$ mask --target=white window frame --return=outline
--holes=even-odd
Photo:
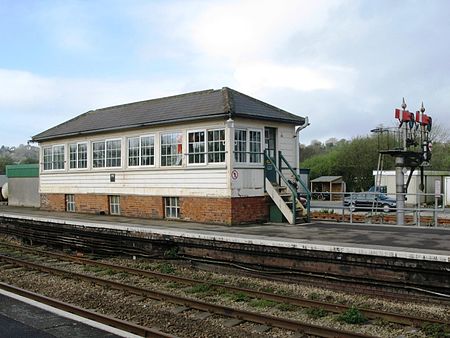
[[[187,147],[187,165],[190,166],[203,166],[207,164],[207,130],[205,129],[196,129],[194,130],[188,130],[187,133],[186,141]],[[201,133],[202,131],[204,134],[203,149],[204,147],[203,152],[197,153],[190,153],[189,150],[189,144],[190,146],[189,138],[189,134],[197,133]],[[190,157],[197,155],[203,156],[203,162],[190,162]]]
[[[42,164],[43,162],[42,170],[45,171],[64,171],[66,166],[66,148],[65,144],[55,144],[57,145],[46,146],[42,147]],[[63,148],[62,152],[63,156],[62,163],[62,168],[58,168],[56,169],[54,168],[55,160],[55,151],[54,149],[58,147],[62,147]],[[44,152],[45,154],[45,149],[50,149],[51,153],[51,163],[50,161],[51,168],[49,169],[45,169],[45,159]]]
[[[126,138],[127,156],[127,160],[126,162],[128,167],[133,168],[144,167],[146,168],[151,167],[155,167],[156,159],[156,138],[155,134],[147,134],[145,135],[131,136]],[[148,137],[153,138],[153,155],[149,158],[153,157],[153,164],[146,165],[142,164],[142,158],[143,160],[142,151],[142,138],[150,138]],[[130,157],[130,153],[129,140],[132,139],[137,139],[135,138],[139,139],[138,152],[138,160],[139,164],[137,165],[130,165],[129,161]]]
[[[184,133],[180,131],[166,131],[161,133],[160,134],[160,142],[159,146],[160,156],[160,166],[166,168],[175,167],[182,167],[183,165],[183,143]],[[164,135],[168,135],[169,134],[177,134],[181,135],[181,142],[176,144],[178,147],[179,143],[181,146],[181,152],[178,153],[178,152],[174,155],[164,155],[162,150],[163,144],[162,140]],[[171,165],[167,165],[167,161],[165,165],[163,165],[163,156],[166,156],[166,158],[170,157],[175,156],[178,158],[179,155],[180,159],[180,163],[179,164]]]
[[[120,195],[109,195],[109,211],[110,215],[121,215],[120,200]]]
[[[121,138],[111,138],[113,139],[93,140],[91,143],[91,152],[92,150],[91,163],[92,169],[96,170],[97,169],[109,169],[122,168],[123,164],[122,157],[123,152],[122,150],[123,146]],[[112,142],[115,141],[119,141],[120,143],[120,154],[119,158],[120,164],[119,166],[107,166],[107,144],[108,142]],[[96,143],[103,143],[104,145],[103,156],[104,166],[94,166],[95,156],[94,148],[94,144],[98,144]]]
[[[234,143],[233,147],[233,151],[234,161],[239,164],[248,163],[248,140],[249,134],[247,129],[245,128],[235,128],[235,135],[233,135]],[[236,138],[236,132],[238,131],[244,131],[245,133],[245,140],[244,145],[245,143],[245,149],[237,152],[236,148],[238,140]],[[244,152],[244,161],[240,161],[237,157],[238,153],[240,158]]]
[[[263,129],[255,128],[240,128],[236,127],[234,131],[246,131],[245,144],[245,161],[239,161],[236,157],[236,152],[237,154],[236,148],[237,140],[234,134],[234,147],[233,145],[234,159],[235,163],[240,164],[244,164],[253,166],[258,165],[263,165],[263,157],[262,152],[263,146],[263,138],[264,136]],[[258,132],[260,135],[260,142],[259,153],[261,153],[260,157],[260,161],[255,162],[251,161],[252,157],[251,151],[251,147],[250,134],[253,132]]]
[[[76,212],[75,195],[73,194],[67,194],[65,195],[66,205],[66,212]]]
[[[89,147],[88,142],[77,142],[75,143],[69,143],[68,146],[68,164],[69,162],[68,169],[71,170],[86,170],[88,169],[89,161],[89,156],[88,151],[89,153]],[[86,163],[86,167],[81,167],[80,169],[79,164],[80,160],[79,155],[80,154],[79,147],[81,145],[85,145],[86,147],[86,160],[85,158]],[[72,163],[71,156],[71,151],[70,147],[72,146],[74,145],[76,146],[76,150],[75,155],[76,155],[75,160],[76,165],[75,167],[71,167],[71,161]]]
[[[164,197],[164,217],[168,219],[180,219],[180,214],[181,216],[180,209],[180,201],[179,197],[175,197],[171,196],[173,197]],[[173,211],[175,214],[175,216],[173,216]],[[171,203],[174,202],[176,203]]]
[[[262,130],[260,129],[249,128],[248,130],[247,128],[247,141],[248,145],[247,148],[249,153],[248,155],[247,160],[249,164],[254,165],[258,165],[263,163],[262,156],[263,141],[263,137],[264,135]],[[251,148],[251,144],[250,135],[253,132],[258,132],[260,136],[259,145],[259,151],[260,155],[252,154],[249,152],[252,152]],[[257,156],[259,156],[259,161],[254,162],[253,160],[252,162],[252,155]]]
[[[226,135],[225,128],[216,128],[214,129],[208,129],[206,132],[206,152],[207,154],[206,159],[207,163],[213,165],[217,165],[225,163],[226,159]],[[208,135],[209,137],[209,132],[213,132],[214,133],[216,131],[223,131],[224,137],[223,141],[210,141],[213,142],[223,142],[223,151],[214,151],[210,152],[209,149],[209,142]],[[223,161],[210,161],[208,156],[218,154],[220,155],[223,154]]]

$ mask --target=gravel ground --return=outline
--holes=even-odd
[[[39,273],[28,272],[15,270],[0,270],[0,279],[5,282],[104,313],[126,320],[131,320],[141,325],[154,327],[181,337],[284,337],[294,336],[291,332],[275,328],[266,333],[257,333],[258,324],[244,323],[236,327],[228,328],[224,326],[226,319],[214,315],[203,320],[195,318],[198,311],[192,310],[175,315],[174,310],[177,306],[133,296],[128,296],[116,291],[86,283]],[[244,295],[232,294],[209,288],[205,285],[201,287],[194,287],[121,273],[75,264],[62,264],[61,267],[73,271],[110,279],[138,286],[255,312],[259,312],[310,323],[383,337],[427,337],[427,334],[416,328],[407,327],[381,321],[370,321],[362,325],[351,325],[339,321],[336,314],[328,314],[320,318],[313,318],[304,309],[286,304],[281,304],[248,298]],[[202,271],[190,268],[184,264],[175,264],[175,262],[152,261],[142,259],[134,260],[119,258],[101,259],[105,262],[168,273],[210,282],[215,282],[255,289],[263,291],[355,306],[359,308],[369,308],[450,321],[450,308],[442,305],[426,304],[418,302],[397,302],[371,297],[344,293],[304,286],[299,284],[268,281],[262,279]]]

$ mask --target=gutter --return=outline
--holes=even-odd
[[[299,135],[300,131],[301,131],[310,125],[308,116],[306,116],[303,124],[297,128],[296,133],[296,157],[295,155],[296,163],[296,167],[297,175],[300,176],[300,169],[299,158],[300,158],[299,154],[300,150]]]

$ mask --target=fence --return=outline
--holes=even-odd
[[[387,195],[376,192],[346,193],[333,192],[333,195],[340,195],[341,201],[328,201],[329,192],[325,191],[316,192],[312,194],[313,199],[311,202],[311,220],[329,220],[342,222],[376,224],[397,224],[396,219],[397,210],[395,193]],[[435,194],[417,193],[415,194],[404,194],[406,198],[404,211],[405,219],[405,225],[450,227],[450,209],[445,208],[444,194]],[[418,202],[413,204],[408,203],[408,195],[414,201],[428,200],[432,199],[435,202],[427,204]]]

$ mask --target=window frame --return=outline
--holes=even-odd
[[[233,141],[234,140],[233,150],[234,154],[234,160],[235,162],[240,164],[244,164],[248,163],[248,137],[249,133],[247,128],[235,128]],[[245,138],[244,142],[241,141],[243,140],[236,140],[236,132],[239,132],[245,132]],[[236,141],[237,142],[244,143],[246,149],[237,151],[236,147],[237,145]],[[242,153],[244,157],[244,161],[239,160],[237,155],[239,155],[239,158],[242,157]]]
[[[109,202],[109,214],[112,215],[120,216],[121,214],[120,199],[120,195],[110,195],[108,196]],[[116,199],[117,197],[117,201],[113,201]]]
[[[84,142],[79,142],[69,143],[68,146],[68,163],[69,161],[68,169],[71,170],[86,170],[88,169],[89,161],[89,146],[87,141],[82,141]],[[80,155],[79,146],[82,145],[86,145],[86,157],[85,162],[86,160],[86,167],[79,167],[80,160],[79,155]],[[76,147],[76,153],[75,151],[76,157],[75,159],[76,167],[71,167],[71,161],[72,163],[71,156],[71,151],[70,147],[72,146],[75,145]]]
[[[56,145],[43,146],[42,149],[42,171],[47,171],[45,172],[52,171],[65,171],[66,167],[66,145],[64,144],[54,144]],[[55,153],[54,149],[58,147],[62,147],[62,157],[63,155],[62,162],[62,168],[59,168],[55,169]],[[50,161],[51,168],[49,169],[45,169],[46,164],[45,159],[45,151],[46,149],[50,149],[51,153],[50,157],[51,159],[51,163]]]
[[[207,130],[205,129],[195,129],[193,130],[188,130],[186,131],[187,135],[187,139],[186,137],[187,143],[187,166],[204,166],[208,164],[207,159]],[[197,133],[201,133],[202,132],[204,133],[203,148],[203,152],[197,153],[190,153],[189,150],[190,141],[189,140],[189,134]],[[203,156],[203,162],[190,162],[191,155],[192,156],[194,156],[197,155]],[[202,143],[200,142],[194,142],[197,143]]]
[[[180,198],[177,196],[167,196],[165,197],[164,198],[164,218],[167,219],[180,219],[181,217],[181,213]],[[172,216],[173,211],[175,211],[175,216]],[[172,201],[176,201],[176,203],[172,205]],[[169,204],[167,203],[169,200]],[[167,212],[169,209],[169,213]],[[170,214],[170,216],[167,215]]]
[[[66,208],[65,209],[66,212],[76,212],[75,194],[66,194],[65,197]]]
[[[126,163],[127,167],[132,168],[141,168],[155,167],[156,165],[156,135],[154,134],[144,134],[146,135],[141,135],[131,136],[126,138],[127,155],[127,159]],[[142,138],[153,138],[153,155],[150,155],[150,158],[153,158],[153,164],[149,164],[149,165],[142,164]],[[138,150],[138,160],[139,164],[137,165],[130,165],[130,153],[129,140],[132,139],[136,139],[136,137],[139,141]]]
[[[263,133],[261,129],[252,128],[248,128],[247,131],[248,131],[247,138],[248,146],[247,146],[249,154],[248,159],[247,157],[248,162],[247,163],[252,165],[256,165],[263,164],[262,156],[263,142]],[[252,132],[258,132],[259,134],[259,155],[257,154],[251,154],[251,142],[250,136]],[[252,162],[252,155],[255,156],[259,156],[259,161],[254,162],[253,160]]]
[[[184,133],[181,131],[166,131],[160,133],[160,138],[159,149],[160,153],[159,155],[160,163],[160,167],[165,168],[169,168],[171,167],[178,168],[183,166],[183,139]],[[164,155],[162,150],[163,144],[162,140],[163,136],[164,136],[170,134],[177,134],[181,136],[181,139],[180,143],[174,143],[176,144],[178,149],[178,145],[181,145],[181,152],[177,152],[175,155],[169,154],[171,155]],[[180,157],[180,163],[178,164],[172,165],[168,165],[166,159],[166,163],[167,164],[163,165],[163,155],[167,158],[174,156],[176,156],[176,158]],[[165,144],[171,146],[175,144]]]
[[[227,150],[226,149],[226,133],[225,128],[215,128],[213,129],[207,129],[206,132],[206,160],[207,164],[216,165],[224,164],[226,161],[226,154]],[[210,132],[214,133],[215,131],[219,131],[219,132],[223,131],[223,137],[224,135],[223,141],[221,140],[217,141],[213,140],[213,141],[209,141],[209,134]],[[212,142],[210,143],[219,142],[223,142],[223,151],[214,151],[210,152],[209,149],[209,143]],[[219,156],[223,154],[223,161],[211,161],[210,162],[209,157],[212,153],[212,155],[218,154]]]
[[[244,164],[252,166],[256,166],[263,165],[263,154],[262,156],[263,151],[264,143],[263,145],[264,130],[260,128],[241,128],[237,127],[235,129],[233,141],[234,162],[240,165]],[[251,143],[250,136],[252,132],[256,132],[260,134],[259,145],[260,145],[259,150],[260,155],[254,154],[250,154],[251,150]],[[237,142],[244,143],[242,140],[237,141],[236,136],[237,131],[245,132],[245,149],[243,152],[242,150],[238,151],[236,150]],[[245,158],[245,161],[240,161],[236,158],[238,154]],[[252,156],[259,156],[259,161],[252,161]]]
[[[122,138],[109,138],[111,139],[107,139],[95,140],[91,141],[91,149],[92,153],[91,160],[91,165],[93,170],[102,169],[110,169],[123,168],[122,159],[123,150],[122,152],[123,145]],[[114,141],[119,141],[120,143],[120,155],[118,158],[120,162],[120,165],[116,166],[107,166],[107,144],[108,142],[112,142]],[[94,145],[97,144],[101,144],[99,143],[103,143],[104,147],[103,152],[103,158],[104,165],[102,166],[94,166],[94,161],[96,161],[95,156],[96,152],[94,150]]]

